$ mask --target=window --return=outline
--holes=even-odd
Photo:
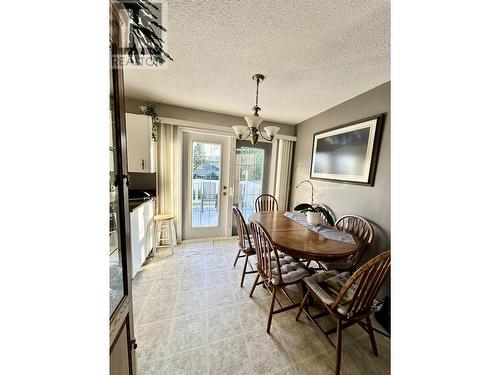
[[[243,215],[243,216],[247,222],[249,217],[254,211],[254,203],[257,197],[263,193],[264,185],[265,149],[252,147],[240,147],[237,151],[236,168],[237,176],[239,176],[239,181],[237,185],[237,195],[235,201]]]

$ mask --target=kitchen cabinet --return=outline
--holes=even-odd
[[[152,173],[156,172],[156,142],[153,141],[151,136],[152,132],[152,124],[151,117],[145,115],[126,113],[127,150],[128,168],[128,172],[135,172]]]
[[[131,240],[132,262],[132,277],[134,277],[146,259],[153,247],[153,230],[154,226],[153,221],[155,205],[155,199],[150,199],[133,210],[130,214]]]

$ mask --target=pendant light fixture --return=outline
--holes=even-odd
[[[254,114],[250,116],[245,116],[244,119],[246,120],[248,127],[244,126],[234,126],[232,127],[236,134],[240,140],[243,138],[245,139],[250,137],[252,145],[256,144],[259,138],[259,136],[268,141],[272,141],[279,130],[279,127],[275,126],[269,126],[264,128],[264,130],[267,134],[268,138],[261,132],[260,126],[263,121],[258,112],[262,109],[258,105],[259,86],[260,82],[264,80],[264,75],[260,74],[255,74],[252,78],[256,83],[256,101],[255,105],[252,109],[254,110]],[[245,136],[243,135],[248,132]]]

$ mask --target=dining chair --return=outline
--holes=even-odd
[[[369,221],[360,216],[352,215],[344,215],[336,221],[335,226],[338,229],[356,236],[361,242],[361,247],[357,252],[344,259],[329,262],[319,261],[317,262],[321,270],[328,270],[351,271],[355,270],[360,260],[366,252],[373,240],[374,234],[373,228]]]
[[[272,295],[266,332],[270,334],[270,329],[273,315],[279,313],[301,306],[300,303],[295,303],[284,288],[291,285],[296,285],[304,296],[303,282],[303,278],[310,275],[308,271],[298,262],[290,256],[278,251],[275,246],[269,234],[261,224],[253,220],[250,223],[255,246],[257,261],[257,275],[250,293],[251,298],[256,286],[259,282],[259,278],[262,278],[262,282],[267,289]],[[277,291],[281,290],[292,304],[284,307],[276,297]],[[274,310],[275,300],[281,308]]]
[[[240,287],[242,287],[244,282],[245,276],[247,274],[255,273],[258,271],[254,270],[247,271],[248,262],[249,256],[255,255],[255,251],[253,246],[253,242],[249,232],[243,216],[240,210],[235,206],[233,206],[233,214],[235,222],[238,235],[238,250],[233,266],[234,267],[239,259],[240,258],[244,257],[245,261],[243,269],[241,278]]]
[[[267,194],[261,194],[255,201],[255,211],[257,212],[270,211],[274,211],[278,210],[278,203],[276,199],[273,195]]]
[[[341,363],[342,330],[356,323],[362,327],[369,335],[373,353],[378,357],[378,352],[373,329],[370,318],[376,304],[375,298],[390,271],[390,251],[386,251],[371,259],[350,276],[348,272],[328,271],[323,271],[303,279],[307,287],[307,292],[302,301],[296,319],[298,320],[303,310],[311,321],[321,331],[336,350],[336,375],[340,375]],[[336,327],[325,331],[318,323],[316,319],[332,314],[337,320]],[[311,315],[306,307],[310,295],[326,309],[315,315]],[[328,336],[336,331],[336,345]]]

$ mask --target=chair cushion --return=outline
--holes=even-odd
[[[353,268],[353,264],[351,259],[345,259],[345,260],[329,262],[320,261],[316,262],[320,265],[320,267],[328,271],[333,270],[340,270],[338,271],[350,270]]]
[[[245,237],[245,247],[244,249],[240,249],[247,255],[253,255],[256,253],[255,250],[255,245],[252,237],[250,235],[250,245]]]
[[[350,272],[344,272],[328,278],[323,281],[323,286],[336,297],[342,289],[350,276]],[[357,284],[353,283],[351,287],[349,288],[340,301],[340,305],[344,305],[351,301],[354,296],[355,291],[357,288]]]
[[[280,266],[282,281],[284,284],[291,283],[298,281],[309,275],[309,272],[298,262],[292,257],[283,253],[279,252],[278,254]],[[275,285],[280,284],[278,269],[276,260],[273,254],[271,263],[272,271],[272,275],[271,282]]]
[[[340,287],[339,292],[340,291],[350,276],[349,272],[345,272],[341,273],[334,270],[332,271],[327,271],[316,273],[310,277],[306,277],[304,281],[309,289],[318,296],[325,305],[331,306],[337,297],[338,291],[337,293],[335,287]],[[345,306],[339,304],[336,309],[342,314],[346,314],[347,310]],[[325,283],[326,279],[330,282]]]
[[[324,304],[331,306],[334,302],[338,294],[350,277],[352,275],[348,272],[343,272],[341,273],[335,270],[330,271],[325,271],[317,273],[309,277],[304,278],[304,282],[311,291],[319,297]],[[358,286],[359,279],[353,283],[336,308],[339,313],[347,316],[347,304],[351,301]],[[372,308],[379,303],[375,298],[372,304]]]
[[[243,253],[245,253],[247,255],[254,255],[256,253],[253,247],[253,245],[252,243],[252,247],[248,246],[243,249],[242,248]]]

